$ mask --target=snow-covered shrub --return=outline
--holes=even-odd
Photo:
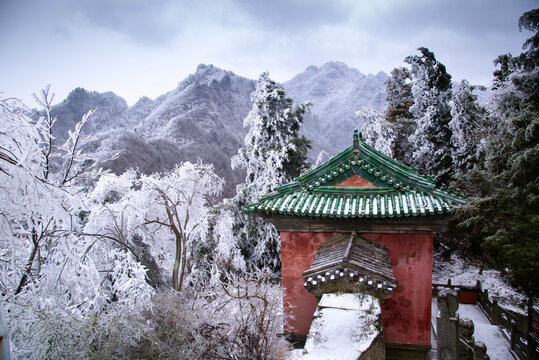
[[[158,290],[152,300],[152,306],[147,308],[140,317],[130,313],[128,317],[113,317],[108,324],[100,323],[107,320],[108,316],[100,316],[97,320],[96,328],[105,330],[94,332],[90,353],[92,358],[169,359],[219,358],[234,359],[285,359],[289,352],[289,345],[285,339],[281,338],[283,314],[280,286],[271,283],[271,272],[267,270],[255,270],[254,272],[243,276],[229,274],[205,287],[197,289],[187,287],[181,292],[164,289]]]
[[[4,296],[2,300],[2,310],[9,324],[14,358],[36,359],[83,358],[89,351],[92,339],[96,332],[103,332],[110,327],[117,328],[116,322],[124,322],[131,317],[150,307],[153,290],[145,280],[145,270],[139,263],[135,262],[130,254],[120,249],[106,249],[83,239],[62,239],[65,244],[57,244],[55,250],[50,252],[51,259],[43,264],[40,277],[32,280],[17,296]],[[129,334],[129,338],[137,338],[133,327],[125,326],[130,332],[123,331],[124,335]]]
[[[211,356],[225,358],[252,359],[284,359],[289,352],[289,343],[278,335],[283,332],[283,321],[282,292],[280,286],[271,282],[272,272],[267,269],[257,270],[244,276],[230,274],[226,281],[215,285],[215,299],[207,303],[210,316],[206,318],[206,325],[209,330],[203,338],[208,347],[204,352]]]

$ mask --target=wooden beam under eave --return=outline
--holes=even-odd
[[[274,216],[264,217],[265,220],[273,224],[279,232],[351,232],[355,230],[358,233],[426,233],[431,234],[436,233],[451,220],[452,215],[444,215],[425,217],[388,218],[384,219],[371,218],[347,219],[298,217],[286,216]]]

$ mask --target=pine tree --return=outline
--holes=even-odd
[[[524,51],[517,58],[508,53],[499,57],[494,61],[499,67],[494,74],[494,107],[491,111],[491,116],[497,120],[498,126],[495,136],[491,136],[488,142],[484,170],[472,173],[467,177],[476,191],[466,207],[462,209],[458,215],[462,225],[468,229],[474,242],[482,244],[482,249],[494,265],[503,270],[507,269],[512,284],[523,291],[531,301],[539,295],[539,244],[537,237],[539,226],[539,72],[539,8],[521,15],[519,27],[536,33],[523,46]]]
[[[364,108],[361,110],[356,112],[356,116],[362,119],[363,125],[361,131],[362,131],[362,135],[366,142],[388,156],[393,157],[393,150],[397,141],[393,128],[383,115],[373,108]]]
[[[416,120],[417,128],[409,139],[413,146],[412,163],[421,170],[429,173],[441,182],[447,182],[450,178],[452,166],[451,150],[451,132],[449,126],[451,119],[450,105],[451,97],[451,77],[447,72],[445,66],[436,59],[433,53],[422,46],[419,50],[422,55],[408,56],[404,61],[411,65],[411,72],[413,76],[412,90],[414,101],[410,111]]]
[[[269,78],[268,73],[264,73],[258,79],[256,89],[251,95],[253,105],[252,109],[244,121],[244,126],[250,128],[245,138],[245,147],[240,149],[237,155],[232,158],[232,168],[244,168],[246,172],[245,182],[237,186],[237,193],[231,202],[236,217],[235,228],[239,241],[240,248],[248,263],[256,265],[270,265],[276,268],[280,267],[280,243],[278,233],[274,226],[259,218],[247,216],[242,213],[242,208],[255,201],[260,197],[273,191],[279,186],[291,181],[309,166],[305,157],[310,147],[310,141],[298,133],[303,120],[302,116],[309,104],[294,105],[292,99],[286,97],[286,93],[282,88]]]
[[[410,108],[414,103],[411,81],[412,77],[410,72],[407,68],[401,67],[392,70],[391,75],[386,81],[386,96],[387,108],[384,115],[386,120],[391,124],[395,138],[392,147],[392,157],[400,162],[407,163],[411,163],[411,146],[408,139],[415,131],[416,125],[413,116],[410,112]]]
[[[452,119],[449,124],[451,131],[451,144],[453,148],[452,157],[453,165],[456,171],[463,172],[472,167],[480,158],[479,152],[481,143],[488,135],[486,132],[490,129],[485,109],[477,103],[477,96],[472,92],[479,87],[470,85],[467,80],[462,80],[458,90],[454,95],[451,110]],[[483,90],[483,86],[478,89]]]

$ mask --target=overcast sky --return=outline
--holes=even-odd
[[[404,57],[417,53],[416,49],[421,46],[428,47],[445,66],[456,82],[464,78],[476,84],[488,84],[492,77],[493,59],[503,53],[520,54],[522,42],[532,34],[526,31],[518,32],[518,18],[523,12],[539,7],[539,0],[423,0],[189,0],[0,0],[0,97],[18,97],[34,108],[30,95],[50,83],[57,101],[63,100],[72,89],[80,87],[101,92],[111,91],[124,98],[131,105],[144,95],[152,99],[174,88],[201,63],[214,65],[254,80],[262,71],[269,71],[272,78],[281,82],[288,80],[310,65],[320,66],[329,61],[342,61],[366,74],[381,71],[388,73],[395,67],[402,66]]]

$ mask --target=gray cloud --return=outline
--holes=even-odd
[[[168,43],[181,29],[182,24],[180,19],[175,16],[176,9],[172,7],[173,2],[168,0],[154,0],[150,2],[145,0],[102,0],[84,1],[72,0],[68,6],[84,18],[88,20],[91,25],[118,32],[124,34],[134,42],[152,46],[162,45]]]
[[[255,0],[237,0],[236,3],[239,9],[249,16],[253,21],[257,23],[266,30],[279,32],[288,31],[314,29],[322,25],[343,23],[348,20],[353,7],[352,3],[341,0],[325,1],[327,0],[277,0],[273,1]]]
[[[394,66],[403,66],[404,57],[414,54],[419,46],[427,46],[444,63],[456,80],[464,78],[477,83],[487,83],[492,77],[492,59],[504,52],[520,53],[522,42],[532,34],[518,32],[517,22],[520,14],[537,6],[537,0],[251,0],[55,0],[0,0],[0,35],[4,56],[0,57],[0,77],[4,81],[1,91],[22,97],[51,82],[58,89],[62,82],[65,94],[75,86],[90,86],[105,90],[116,89],[120,95],[136,99],[143,94],[157,96],[176,84],[171,78],[180,80],[195,69],[198,63],[205,62],[232,70],[241,75],[255,77],[262,71],[267,70],[280,81],[284,81],[311,65],[320,65],[330,60],[343,61],[365,73],[391,70]],[[133,84],[133,74],[137,74],[138,91]]]
[[[505,33],[510,29],[516,29],[518,18],[523,12],[531,9],[537,5],[537,0],[477,0],[473,1],[467,0],[423,0],[419,1],[395,1],[389,6],[377,9],[376,14],[359,14],[359,25],[377,29],[379,34],[396,38],[408,37],[435,29],[437,31],[448,31],[481,37],[491,34]]]

